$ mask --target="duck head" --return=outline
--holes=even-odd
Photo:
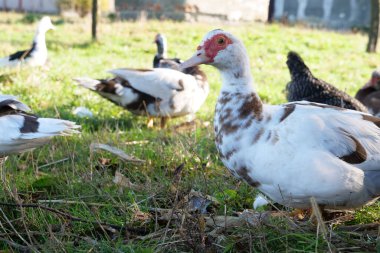
[[[219,29],[208,32],[198,47],[196,52],[192,57],[181,64],[181,68],[183,69],[202,64],[206,64],[214,66],[221,72],[223,81],[224,84],[233,85],[240,84],[244,85],[253,83],[251,75],[249,59],[245,48],[242,42],[236,37],[230,33]]]
[[[218,68],[223,68],[228,67],[230,63],[234,61],[238,63],[246,53],[246,51],[243,45],[240,40],[230,33],[220,29],[216,29],[206,34],[201,43],[197,48],[196,53],[188,60],[181,64],[183,68],[185,68],[201,64],[207,64],[212,65]]]
[[[47,32],[49,30],[55,30],[55,26],[52,23],[50,17],[46,16],[44,17],[40,20],[40,21],[37,29],[39,33],[40,32],[44,33]]]

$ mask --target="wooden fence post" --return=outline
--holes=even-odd
[[[92,38],[95,42],[97,39],[97,21],[98,5],[98,0],[93,0],[92,3]]]
[[[367,46],[367,52],[371,53],[376,52],[377,43],[379,30],[379,4],[380,0],[371,0],[371,21],[369,33],[369,38]]]

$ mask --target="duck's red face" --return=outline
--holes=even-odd
[[[227,48],[229,44],[233,44],[233,41],[225,34],[220,32],[215,34],[204,40],[202,44],[197,47],[197,51],[194,56],[189,59],[183,63],[181,65],[182,68],[186,68],[194,66],[201,64],[209,64],[213,63],[215,58],[218,54],[221,51]]]
[[[230,44],[232,44],[232,40],[229,38],[224,34],[217,34],[212,37],[204,42],[203,46],[198,46],[197,50],[200,51],[203,47],[206,56],[209,60],[209,63],[213,62],[216,55],[217,55],[219,51],[223,50]]]

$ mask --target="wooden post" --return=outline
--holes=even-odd
[[[272,23],[274,19],[275,4],[275,0],[270,0],[268,10],[268,17],[267,21],[268,23]]]
[[[19,11],[23,11],[23,0],[19,0],[18,3],[18,9]]]
[[[98,0],[92,0],[92,38],[95,42],[97,39],[97,21],[98,5]]]
[[[367,52],[370,53],[376,52],[377,43],[379,30],[379,4],[380,0],[371,0],[371,21],[369,33],[369,38],[367,46]]]

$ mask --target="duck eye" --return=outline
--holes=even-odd
[[[225,43],[225,39],[223,37],[219,37],[217,40],[217,44],[222,45]]]

